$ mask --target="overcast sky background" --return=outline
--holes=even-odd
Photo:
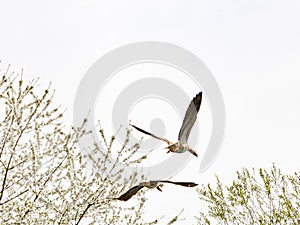
[[[1,67],[11,63],[16,72],[24,67],[24,79],[29,80],[38,76],[45,87],[50,80],[56,90],[56,102],[68,108],[65,117],[66,123],[72,125],[73,107],[74,99],[79,83],[87,69],[102,55],[122,45],[144,40],[163,41],[178,45],[195,53],[209,68],[220,86],[225,102],[227,119],[226,124],[226,133],[221,152],[212,166],[204,173],[198,173],[200,163],[195,159],[180,173],[175,176],[172,180],[191,180],[200,184],[214,181],[213,175],[218,174],[224,182],[229,182],[235,175],[235,171],[245,167],[270,167],[273,161],[285,172],[299,170],[300,149],[299,139],[300,117],[300,13],[300,0],[276,1],[266,0],[194,1],[172,0],[158,1],[98,1],[94,0],[76,1],[13,1],[0,2],[0,53]],[[147,207],[147,218],[159,217],[164,214],[171,217],[185,208],[183,215],[187,220],[183,224],[188,224],[201,208],[198,201],[196,192],[179,187],[165,186],[163,193],[149,191],[146,195],[150,198]],[[177,130],[182,118],[178,118],[174,123]],[[191,98],[197,93],[193,90],[187,93]]]

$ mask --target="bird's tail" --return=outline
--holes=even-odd
[[[194,149],[189,148],[188,151],[195,156],[198,157],[198,153],[197,155],[196,151],[192,150]]]

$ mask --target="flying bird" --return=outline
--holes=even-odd
[[[155,138],[166,142],[169,145],[165,148],[168,149],[167,153],[172,152],[178,153],[182,153],[186,151],[188,151],[194,155],[194,156],[198,157],[198,154],[192,149],[188,146],[187,141],[190,134],[192,128],[196,120],[198,111],[199,111],[202,100],[202,92],[199,92],[192,100],[189,105],[186,111],[184,119],[178,135],[178,142],[174,143],[165,138],[159,137],[136,126],[131,124],[130,125],[139,131],[143,133],[151,136]]]
[[[176,182],[164,180],[158,180],[156,181],[142,182],[138,185],[131,188],[125,193],[123,194],[119,197],[114,199],[123,201],[127,201],[128,200],[140,190],[145,187],[149,188],[150,189],[156,188],[160,191],[162,192],[161,186],[163,185],[159,183],[169,183],[186,187],[193,187],[198,185],[198,184],[191,182]]]

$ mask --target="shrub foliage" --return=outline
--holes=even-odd
[[[300,224],[300,173],[296,172],[291,175],[284,174],[273,164],[270,171],[260,168],[258,174],[254,169],[250,172],[248,169],[244,168],[241,172],[237,172],[237,179],[233,181],[230,186],[224,186],[216,175],[216,186],[212,187],[210,184],[202,186],[198,191],[200,200],[205,202],[208,207],[205,212],[201,211],[198,220],[199,224],[258,224],[262,225],[269,224]]]

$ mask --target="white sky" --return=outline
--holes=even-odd
[[[56,90],[56,102],[68,108],[65,115],[66,123],[72,124],[72,110],[75,94],[81,79],[86,71],[99,57],[117,47],[134,42],[147,40],[164,41],[179,45],[195,53],[210,69],[218,83],[224,96],[227,116],[227,129],[222,149],[216,161],[205,173],[198,174],[199,162],[194,160],[172,180],[192,180],[199,183],[206,183],[213,180],[213,174],[217,174],[227,182],[235,176],[235,171],[244,167],[270,167],[273,161],[286,172],[299,169],[300,149],[299,139],[300,117],[300,65],[300,25],[300,0],[277,1],[265,0],[196,1],[170,0],[136,1],[100,1],[96,0],[74,1],[0,1],[0,60],[6,64],[12,64],[15,70],[25,68],[25,80],[37,76],[41,77],[41,82],[46,85],[51,80]],[[171,217],[185,208],[183,215],[188,219],[182,223],[188,224],[201,208],[195,192],[178,187],[165,186],[163,194],[155,191],[148,192],[149,200],[145,215],[150,218],[159,217],[164,214]],[[189,94],[191,98],[195,95]]]

